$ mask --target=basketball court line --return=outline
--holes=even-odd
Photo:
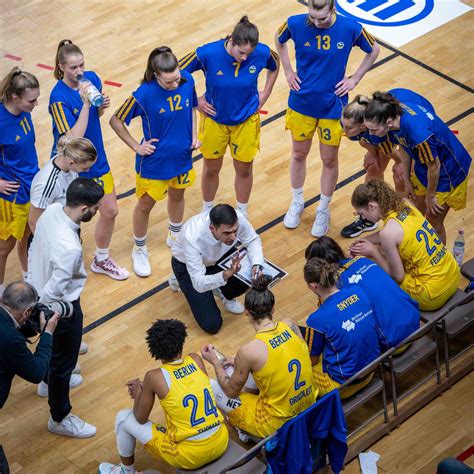
[[[83,330],[83,335],[100,326],[131,308],[146,300],[150,297],[158,293],[168,287],[169,285],[167,281],[165,281],[151,289],[105,315],[87,326]],[[337,190],[352,182],[365,174],[365,168],[340,181],[336,186],[336,190]],[[281,215],[256,230],[258,234],[265,232],[283,221],[284,215]],[[454,117],[445,123],[449,126],[465,118],[474,112],[474,107],[473,107]],[[305,202],[305,208],[306,208],[316,203],[320,200],[320,193]],[[268,119],[273,121],[284,115],[284,111]]]

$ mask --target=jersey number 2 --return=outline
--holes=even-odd
[[[292,359],[288,364],[288,369],[289,373],[291,373],[295,370],[296,371],[294,385],[294,390],[297,391],[305,385],[306,385],[306,381],[300,381],[301,369],[301,363],[300,361],[296,359]]]
[[[198,399],[195,395],[189,394],[184,397],[183,402],[183,407],[187,408],[191,404],[191,409],[190,422],[192,428],[200,424],[205,422],[205,417],[196,418],[198,407]],[[204,389],[204,411],[206,416],[210,416],[212,413],[216,418],[218,415],[218,413],[208,389]]]

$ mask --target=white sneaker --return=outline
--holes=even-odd
[[[166,245],[170,248],[174,247],[173,246],[177,241],[177,236],[175,236],[170,232],[172,231],[168,231],[168,233],[166,241]]]
[[[240,441],[244,443],[248,443],[252,440],[251,439],[249,436],[249,435],[237,428],[236,431],[237,429],[238,436]]]
[[[171,273],[169,278],[168,280],[169,286],[171,290],[176,292],[180,290],[179,283],[174,273]]]
[[[147,277],[151,275],[151,269],[148,256],[148,250],[144,247],[140,247],[134,246],[132,253],[133,266],[133,270],[138,276],[143,277]]]
[[[83,341],[82,340],[79,351],[79,355],[82,355],[87,353],[89,349],[89,347],[87,343]]]
[[[315,220],[312,227],[311,232],[312,237],[321,237],[327,234],[329,230],[330,216],[329,210],[328,208],[321,210],[318,208],[316,212]]]
[[[244,311],[244,305],[241,303],[236,299],[234,299],[230,300],[225,298],[221,290],[219,289],[214,289],[213,294],[219,298],[226,309],[228,311],[234,314],[242,314]]]
[[[88,438],[94,436],[96,433],[96,427],[82,420],[78,417],[70,413],[60,422],[56,422],[50,417],[48,421],[48,430],[56,434],[73,437],[74,438]]]
[[[299,202],[292,200],[289,208],[285,215],[283,220],[284,226],[290,229],[293,229],[298,227],[300,223],[302,213],[304,209],[304,202]]]
[[[81,367],[79,363],[78,362],[73,370],[72,374],[80,374],[81,372]]]
[[[70,390],[79,386],[83,383],[83,379],[82,375],[73,373],[71,376],[70,381]],[[47,384],[43,381],[38,384],[37,392],[40,397],[48,397],[48,384]]]

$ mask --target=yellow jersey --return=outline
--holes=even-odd
[[[285,419],[290,419],[313,404],[317,396],[312,383],[312,368],[307,344],[299,337],[284,322],[277,322],[274,329],[256,332],[255,338],[266,344],[268,352],[267,360],[264,366],[258,371],[252,373],[259,391],[257,406],[273,417]]]
[[[210,430],[223,424],[223,416],[217,407],[208,376],[200,369],[192,357],[186,356],[181,363],[169,363],[162,366],[170,375],[169,393],[160,401],[166,416],[166,433],[171,443],[177,443]]]
[[[450,285],[457,285],[460,275],[460,270],[452,255],[445,247],[433,228],[422,214],[415,207],[408,205],[401,213],[391,212],[384,220],[385,225],[389,219],[393,219],[403,228],[403,239],[399,247],[399,252],[405,271],[405,277],[400,286],[415,299],[427,291],[432,299],[444,293]]]

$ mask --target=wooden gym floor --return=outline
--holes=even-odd
[[[107,122],[111,115],[137,86],[144,70],[148,54],[154,47],[167,44],[179,58],[199,45],[226,36],[244,13],[260,28],[261,41],[273,47],[273,36],[280,24],[290,15],[305,12],[306,8],[296,1],[235,0],[153,1],[148,0],[95,2],[30,1],[3,0],[0,22],[0,73],[2,77],[15,65],[36,74],[40,81],[42,96],[33,114],[40,162],[48,161],[52,142],[51,121],[47,108],[49,94],[55,82],[51,71],[58,42],[65,38],[72,39],[84,52],[87,67],[112,84],[104,86],[113,103],[102,119],[105,146],[115,179],[120,211],[111,248],[111,255],[130,270],[132,242],[131,215],[134,204],[134,156],[112,131]],[[198,351],[203,343],[212,342],[223,352],[231,354],[244,342],[253,337],[251,328],[242,317],[224,313],[224,327],[217,336],[207,336],[196,326],[181,293],[173,293],[166,284],[170,268],[170,253],[165,244],[167,220],[165,203],[158,203],[151,217],[148,239],[153,275],[145,280],[132,275],[129,280],[120,283],[91,273],[81,300],[85,315],[85,339],[90,345],[90,352],[80,358],[85,384],[72,391],[73,412],[97,426],[99,434],[88,440],[73,440],[50,434],[45,427],[49,414],[47,401],[37,397],[35,387],[16,378],[9,399],[0,416],[0,442],[6,450],[13,472],[38,473],[94,473],[100,461],[117,461],[113,427],[116,411],[131,406],[124,383],[129,379],[142,376],[157,364],[148,357],[144,339],[145,331],[156,318],[180,318],[187,324],[189,335],[185,351]],[[305,195],[309,205],[304,214],[301,226],[293,232],[283,227],[282,219],[290,200],[288,168],[290,145],[289,133],[284,133],[284,117],[288,88],[282,71],[264,110],[260,153],[254,162],[254,186],[249,210],[251,222],[260,230],[266,256],[290,273],[276,288],[276,318],[290,317],[302,324],[315,306],[314,296],[306,289],[302,275],[305,248],[311,241],[310,231],[318,198],[321,166],[316,145],[312,150],[309,162]],[[474,14],[470,12],[397,50],[385,44],[373,70],[369,72],[353,93],[366,93],[398,87],[408,87],[428,97],[441,117],[448,123],[471,153],[474,149],[472,88],[474,84],[472,54]],[[412,419],[423,419],[425,413],[449,413],[456,427],[442,443],[414,447],[416,434],[404,427],[403,446],[420,451],[428,461],[458,448],[460,452],[468,448],[472,434],[461,421],[469,401],[464,395],[473,389],[472,375],[452,390],[449,404],[440,398]],[[362,148],[344,139],[340,151],[339,188],[332,199],[330,233],[347,249],[349,242],[338,237],[340,229],[352,220],[350,197],[355,186],[362,181]],[[447,218],[448,244],[450,249],[458,229],[464,226],[466,233],[466,258],[474,256],[472,189],[473,172],[471,170],[470,203],[466,210],[450,213]],[[428,472],[411,459],[396,457],[401,448],[393,435],[379,442],[384,472]],[[217,201],[234,203],[233,170],[228,157],[222,172]],[[197,182],[186,194],[186,219],[201,209],[200,188]],[[94,222],[83,226],[85,262],[89,267],[94,246],[93,233]],[[17,257],[12,254],[7,268],[6,283],[20,277]],[[140,447],[137,451],[137,468],[153,466],[148,456]],[[363,57],[359,51],[353,51],[347,71],[351,73]],[[157,421],[164,419],[157,403],[152,418]],[[142,127],[136,120],[131,129],[138,138]],[[203,79],[196,74],[198,94],[203,92]],[[199,176],[203,162],[199,158],[194,165]],[[154,463],[166,473],[170,468]],[[385,179],[392,181],[388,171]],[[464,2],[474,6],[474,0]]]

